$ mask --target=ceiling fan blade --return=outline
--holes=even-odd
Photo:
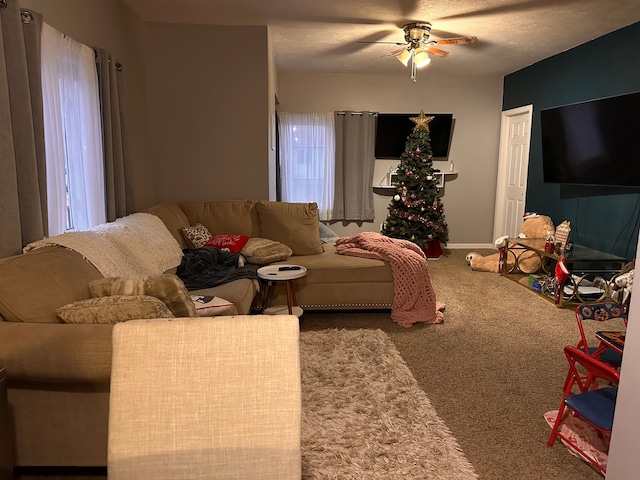
[[[384,44],[401,45],[405,45],[405,43],[404,42],[400,42],[380,41],[359,41],[356,43],[375,44]]]
[[[368,48],[368,45],[378,43],[397,45],[402,45],[401,43],[397,42],[384,41],[384,39],[397,32],[388,30],[382,30],[363,37],[358,41],[342,44],[333,49],[328,51],[327,53],[342,55],[355,53]]]
[[[542,10],[552,5],[557,3],[557,0],[524,0],[524,1],[478,10],[469,11],[464,13],[454,14],[437,18],[440,20],[447,19],[460,19],[488,15],[517,12],[518,13],[523,13],[530,10]],[[564,3],[579,3],[583,0],[564,0]]]
[[[376,18],[350,17],[340,17],[332,15],[321,15],[305,14],[299,11],[292,10],[285,12],[279,12],[274,19],[274,23],[316,23],[321,24],[325,23],[334,24],[376,25],[381,25],[389,22]]]
[[[434,42],[439,45],[464,44],[471,44],[477,41],[477,36],[467,36],[465,37],[449,38],[437,40]]]
[[[382,57],[386,57],[395,56],[406,50],[406,47],[398,49],[397,49],[382,55]]]
[[[434,37],[445,39],[448,38],[454,38],[463,36],[456,32],[447,31],[439,29],[432,29],[429,36]]]
[[[432,54],[438,57],[443,58],[449,55],[449,53],[434,46],[430,46],[426,48],[427,52]]]

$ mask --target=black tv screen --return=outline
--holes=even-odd
[[[399,159],[404,150],[407,138],[416,124],[409,119],[420,114],[387,114],[379,113],[377,119],[375,146],[375,158],[384,159]],[[453,114],[431,114],[425,113],[426,116],[433,116],[434,118],[429,124],[430,139],[433,158],[448,158],[453,122]]]
[[[544,182],[553,183],[616,186],[640,186],[640,92],[628,94],[541,110],[541,121],[543,172]]]

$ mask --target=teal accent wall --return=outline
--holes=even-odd
[[[566,219],[571,222],[571,238],[574,242],[631,259],[635,256],[640,220],[640,188],[610,187],[552,184],[543,182],[540,118],[540,110],[551,107],[640,91],[640,26],[639,22],[537,63],[504,77],[503,110],[532,104],[534,108],[532,126],[526,206],[526,211],[533,211],[549,215],[557,225]]]

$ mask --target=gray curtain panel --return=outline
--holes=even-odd
[[[347,112],[335,112],[336,145],[335,164],[335,182],[334,205],[331,220],[354,221],[372,221],[375,217],[372,186],[374,166],[375,116],[370,112]]]
[[[19,8],[17,0],[0,1],[0,258],[21,253],[23,246],[47,235],[47,211],[44,133],[42,105],[40,54],[40,42],[42,18],[40,14]]]
[[[130,184],[130,163],[125,112],[124,111],[125,100],[124,75],[122,66],[104,49],[95,48],[96,56],[102,113],[104,151],[105,161],[105,176],[106,210],[107,221],[112,221],[133,212],[132,194]]]

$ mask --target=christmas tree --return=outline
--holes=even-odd
[[[423,110],[418,117],[412,117],[415,126],[409,135],[405,144],[405,150],[400,157],[401,161],[397,171],[397,191],[388,208],[389,212],[382,228],[382,234],[390,237],[408,240],[412,241],[426,251],[428,241],[437,240],[445,244],[448,240],[448,228],[443,211],[443,206],[440,200],[440,193],[437,187],[438,176],[434,175],[430,135],[428,124],[434,117],[425,116]]]

